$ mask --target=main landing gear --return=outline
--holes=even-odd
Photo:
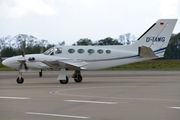
[[[69,81],[69,77],[68,79],[67,75],[65,80],[59,80],[61,84],[67,84]]]
[[[74,81],[78,83],[82,82],[82,78],[83,79],[81,75],[81,72],[78,70],[76,70],[73,75],[72,78],[74,78]]]
[[[65,69],[62,69],[61,68],[60,73],[57,79],[58,79],[61,84],[67,84],[69,82],[69,78],[66,76]],[[72,77],[76,83],[78,83],[82,82],[82,79],[84,78],[82,78],[80,70],[75,70],[75,71]],[[65,79],[64,80],[64,78],[65,78]]]

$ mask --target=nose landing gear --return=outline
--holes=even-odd
[[[21,77],[18,77],[16,80],[18,84],[22,84],[24,81],[25,80]]]
[[[23,73],[19,72],[19,76],[16,80],[18,84],[22,84],[24,81],[23,76],[22,78],[22,74]]]

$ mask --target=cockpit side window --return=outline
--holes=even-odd
[[[50,55],[54,55],[54,51],[53,53],[52,51]]]
[[[47,55],[61,54],[62,52],[62,48],[56,47],[52,47],[54,48],[51,48],[45,51],[44,54]]]
[[[60,48],[55,48],[55,54],[61,54],[62,53],[62,49]]]

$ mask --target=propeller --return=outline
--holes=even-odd
[[[22,40],[21,46],[21,50],[23,58],[25,55],[25,48],[26,44],[25,41],[26,43],[25,39],[23,42]]]
[[[23,67],[24,65],[24,69],[27,70],[28,70],[28,68],[26,62],[25,55],[25,51],[26,41],[24,40],[23,42],[22,40],[21,47],[22,59],[17,61],[21,62],[20,63],[19,69],[20,71]]]

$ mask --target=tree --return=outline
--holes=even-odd
[[[24,34],[19,34],[15,36],[14,37],[14,38],[16,42],[16,48],[21,49],[22,47],[22,42],[25,41],[27,42],[27,39],[28,35]]]
[[[9,34],[9,36],[1,38],[0,39],[0,51],[7,47],[12,47],[11,41],[12,43],[12,38]]]
[[[180,33],[176,34],[172,34],[169,44],[167,47],[164,57],[164,59],[180,59]]]
[[[24,40],[26,44],[25,45],[25,52],[26,54],[41,53],[45,50],[50,49],[48,48],[52,47],[56,45],[50,44],[49,45],[48,40],[43,40],[45,39],[40,40],[35,37],[31,35],[23,34],[19,34],[13,37],[11,36],[9,36],[1,38],[0,39],[0,53],[2,50],[2,53],[1,53],[3,57],[8,57],[17,55],[21,55],[22,53],[23,44],[22,46],[22,44]]]
[[[124,35],[120,35],[119,38],[120,43],[124,45],[125,45],[125,36]]]
[[[130,38],[131,40],[130,35],[130,33],[126,33],[125,35],[126,39],[126,43],[127,45],[131,44]]]
[[[110,38],[112,37],[108,37],[104,39],[102,39],[100,40],[95,43],[97,45],[122,45],[120,42],[119,43],[117,39]]]
[[[47,47],[49,43],[48,44],[48,40],[45,40],[43,39],[39,41],[40,51],[40,53],[43,53],[46,48]]]
[[[61,46],[65,45],[65,41],[61,42],[59,42],[58,45]]]
[[[124,45],[129,45],[136,41],[136,37],[135,36],[130,34],[131,33],[125,33],[127,34],[120,35],[119,38],[120,43],[122,43]]]
[[[18,55],[17,54],[17,50],[16,50],[11,47],[8,47],[4,48],[1,52],[1,56],[4,57],[10,57]]]
[[[25,41],[26,39],[26,46],[28,46],[32,47],[36,45],[40,44],[40,43],[37,38],[31,35],[30,36],[26,35],[24,38]]]
[[[49,44],[45,47],[45,51],[46,50],[55,46],[54,44]]]
[[[75,43],[77,43],[77,45],[85,45],[85,46],[89,45],[93,45],[93,43],[90,39],[86,38],[82,38],[84,39],[81,39]]]

